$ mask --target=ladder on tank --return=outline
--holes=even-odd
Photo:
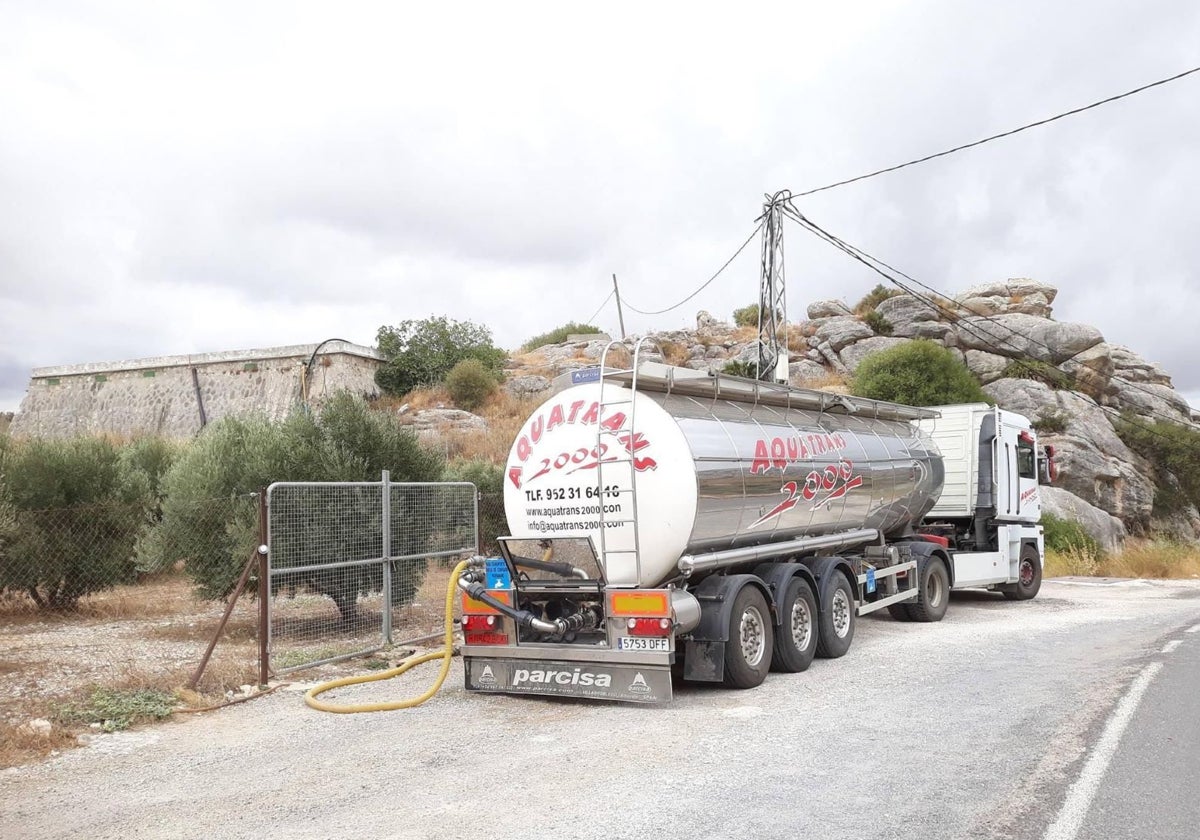
[[[643,346],[649,340],[649,336],[639,339],[635,345],[630,369],[608,372],[608,354],[616,346],[626,347],[621,341],[612,340],[607,344],[601,356],[600,367],[596,448],[597,456],[597,504],[600,539],[599,553],[606,578],[608,577],[608,559],[610,555],[632,555],[634,559],[637,583],[641,582],[640,532],[638,527],[637,474],[636,398],[638,391],[638,378]],[[622,476],[628,475],[628,490],[623,487],[618,491],[618,497],[628,495],[632,514],[629,518],[605,519],[605,471],[612,468],[622,470]],[[607,407],[629,405],[627,426],[608,433],[619,440],[621,435],[627,435],[625,444],[617,449],[617,456],[610,459],[604,457],[602,448]],[[608,548],[608,529],[628,524],[632,526],[633,548]],[[631,378],[627,390],[623,384],[618,387],[622,395],[619,399],[605,400],[605,381],[613,374],[628,374]]]

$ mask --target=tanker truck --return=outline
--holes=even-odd
[[[858,616],[885,609],[898,621],[931,622],[944,617],[952,588],[987,587],[1015,600],[1034,598],[1041,583],[1043,546],[1038,486],[1053,477],[1052,449],[1040,450],[1027,418],[983,404],[918,408],[636,361],[631,370],[587,369],[532,413],[515,439],[504,471],[504,504],[510,535],[499,539],[500,556],[479,561],[460,578],[466,688],[471,691],[658,702],[672,698],[672,678],[754,688],[772,671],[801,672],[817,657],[841,657],[850,649]]]

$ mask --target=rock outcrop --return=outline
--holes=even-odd
[[[1200,512],[1190,508],[1167,519],[1154,518],[1155,467],[1127,447],[1114,428],[1123,411],[1149,422],[1193,423],[1191,406],[1174,388],[1166,371],[1124,346],[1111,344],[1091,325],[1053,321],[1052,308],[1058,289],[1046,283],[1020,278],[972,286],[951,299],[897,295],[877,303],[873,319],[855,314],[855,308],[840,300],[817,301],[807,306],[807,319],[786,327],[791,357],[789,372],[791,384],[842,390],[866,357],[913,339],[929,339],[955,351],[999,406],[1026,415],[1040,428],[1039,439],[1055,447],[1061,476],[1045,497],[1050,511],[1079,522],[1105,546],[1114,546],[1127,534],[1166,529],[1173,537],[1200,538]],[[738,329],[701,311],[695,331],[671,331],[652,335],[655,347],[647,357],[702,370],[720,371],[732,361],[753,363],[758,354],[754,330]],[[597,363],[603,343],[590,342],[541,349],[542,356],[555,373]],[[528,375],[519,377],[511,388],[524,390]]]

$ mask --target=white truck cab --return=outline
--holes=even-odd
[[[996,588],[1016,599],[1032,598],[1040,586],[1044,553],[1039,478],[1048,480],[1053,472],[1052,451],[1039,452],[1035,432],[1025,416],[981,403],[934,407],[941,417],[919,421],[922,430],[934,440],[944,459],[945,483],[941,496],[924,521],[921,532],[946,541],[953,567],[951,571],[954,589],[981,587]]]

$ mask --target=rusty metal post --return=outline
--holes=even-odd
[[[207,666],[212,654],[238,600],[244,590],[250,575],[256,564],[257,551],[251,554],[231,595],[228,600],[224,613],[202,658],[187,684],[188,689],[195,690]]]
[[[260,544],[258,550],[258,577],[257,594],[259,601],[259,686],[266,686],[269,681],[269,641],[270,621],[269,602],[270,594],[268,543],[268,523],[267,490],[263,487],[259,492],[259,530]]]

